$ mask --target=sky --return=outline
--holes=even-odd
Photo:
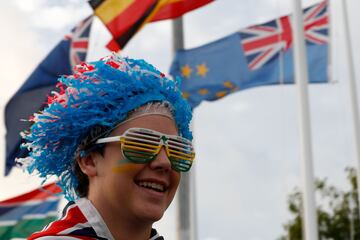
[[[291,217],[287,209],[287,197],[301,182],[300,167],[299,112],[295,85],[260,87],[238,92],[215,102],[203,102],[194,112],[194,132],[197,157],[193,171],[195,182],[195,192],[192,196],[196,203],[197,231],[200,240],[244,239],[251,240],[269,240],[277,238],[284,233],[283,226]],[[74,0],[55,1],[35,0],[0,1],[0,28],[6,30],[0,39],[0,50],[2,54],[0,61],[1,78],[0,83],[0,114],[3,115],[5,104],[36,66],[76,23],[92,12],[86,1]],[[331,0],[332,37],[331,84],[309,85],[309,91],[314,173],[317,178],[327,178],[329,183],[344,189],[348,188],[345,177],[344,169],[348,166],[356,166],[355,151],[349,93],[349,81],[347,71],[347,64],[344,54],[344,35],[342,25],[341,0]],[[197,47],[228,35],[248,26],[261,23],[292,12],[291,0],[220,0],[184,16],[185,48]],[[164,72],[168,71],[173,55],[172,49],[171,20],[149,24],[130,41],[123,54],[135,58],[142,58],[150,62]],[[36,176],[28,176],[16,168],[9,177],[0,177],[0,200],[22,193],[36,187],[40,181]],[[92,32],[88,60],[95,60],[109,53],[104,47],[110,36],[100,22],[96,22]],[[360,29],[355,27],[358,22],[356,16],[360,3],[355,0],[347,1],[355,67],[360,65],[360,48],[354,44],[360,42]],[[170,240],[176,239],[176,223],[177,199],[157,226],[160,233]],[[0,162],[4,163],[5,147],[4,137],[5,133],[3,118],[0,118]],[[303,7],[319,1],[314,0],[305,0]],[[356,76],[360,76],[360,69],[356,69]],[[0,172],[3,168],[4,164],[0,164]]]

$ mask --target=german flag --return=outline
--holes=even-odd
[[[94,11],[95,15],[98,16],[108,29],[114,38],[108,43],[107,48],[113,51],[118,51],[124,48],[128,41],[148,22],[152,22],[161,20],[177,18],[189,11],[193,10],[213,1],[214,0],[90,0],[89,2]]]
[[[160,9],[159,10],[156,14],[151,20],[151,22],[162,20],[171,19],[177,18],[188,12],[196,9],[213,1],[214,0],[170,0],[166,1],[162,1],[160,2],[164,2]]]

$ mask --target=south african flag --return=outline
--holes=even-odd
[[[62,190],[54,183],[42,187],[41,189],[37,189],[19,196],[6,200],[0,202],[0,240],[21,239],[25,239],[34,232],[39,231],[46,225],[57,218],[58,214],[58,207],[61,197],[56,194]]]

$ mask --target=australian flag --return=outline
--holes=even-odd
[[[237,91],[258,86],[294,83],[293,54],[291,16],[282,17],[259,25],[249,27],[215,42],[194,49],[178,51],[169,73],[174,76],[181,76],[183,80],[182,88],[184,97],[188,99],[191,105],[195,107],[203,100],[215,100]],[[327,73],[328,61],[328,31],[329,27],[327,2],[325,1],[307,8],[303,11],[304,31],[306,42],[306,51],[310,83],[324,83],[328,81]]]
[[[33,113],[42,109],[47,98],[51,91],[56,88],[57,78],[61,75],[71,74],[74,66],[80,62],[85,60],[87,52],[89,40],[89,35],[92,22],[92,15],[82,21],[67,35],[54,48],[45,58],[32,73],[26,81],[9,101],[6,106],[5,111],[6,139],[6,160],[5,175],[8,175],[15,163],[15,158],[20,157],[24,157],[27,153],[26,149],[20,149],[21,140],[20,136],[20,132],[29,128],[29,122],[21,121],[23,119],[28,119]]]

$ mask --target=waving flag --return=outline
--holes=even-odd
[[[58,214],[58,208],[60,197],[54,194],[62,192],[60,188],[54,184],[50,184],[43,187],[43,189],[37,189],[22,195],[0,202],[0,240],[19,239],[24,239],[34,232],[41,230],[46,225],[57,218]]]
[[[183,80],[182,88],[184,97],[188,98],[191,105],[195,107],[203,100],[216,100],[233,92],[258,86],[294,83],[292,37],[292,29],[289,15],[262,24],[243,29],[236,33],[212,43],[194,49],[178,51],[170,69],[170,74],[174,76],[181,76]],[[307,56],[310,83],[324,83],[328,81],[327,73],[328,61],[328,16],[327,5],[325,1],[305,9],[303,14]]]
[[[273,58],[279,57],[280,52],[286,52],[291,47],[292,39],[292,32],[289,15],[281,18],[264,24],[251,27],[240,31],[241,41],[249,67],[252,70],[258,69],[268,62],[272,62]],[[327,44],[328,40],[328,19],[327,6],[326,2],[322,2],[322,3],[304,10],[304,33],[307,44]]]
[[[96,16],[98,16],[112,34],[113,38],[106,47],[113,51],[118,51],[124,48],[127,43],[147,22],[151,22],[168,19],[173,19],[213,1],[214,0],[90,0],[89,2],[94,11]]]
[[[5,113],[6,135],[6,162],[5,175],[8,175],[15,163],[14,159],[17,157],[24,157],[27,153],[25,149],[20,149],[21,139],[19,133],[28,127],[28,122],[21,121],[21,119],[28,119],[31,114],[41,109],[46,100],[46,96],[54,89],[57,82],[57,78],[61,75],[66,74],[71,74],[73,66],[81,61],[85,61],[88,45],[89,34],[93,17],[88,17],[72,30],[71,34],[65,36],[64,38],[47,56],[32,73],[26,81],[6,105]]]
[[[71,65],[71,69],[76,65],[86,60],[86,58],[89,42],[89,36],[91,28],[92,21],[92,17],[88,17],[88,18],[80,22],[71,32],[71,33],[65,36],[65,40],[66,38],[70,44],[69,57]]]
[[[277,57],[280,51],[287,51],[291,45],[292,35],[289,17],[282,17],[284,18],[277,19],[264,24],[251,27],[240,31],[241,41],[248,64],[249,69],[254,70],[259,68],[263,66],[263,65]]]

